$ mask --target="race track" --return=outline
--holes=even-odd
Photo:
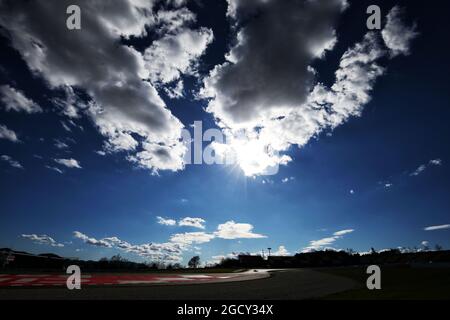
[[[197,300],[218,299],[311,299],[354,288],[357,284],[351,280],[307,269],[292,269],[290,270],[280,270],[268,272],[260,270],[256,272],[204,274],[135,274],[87,275],[83,277],[81,290],[68,290],[65,285],[67,275],[0,275],[0,299],[127,299],[178,300],[193,299]]]

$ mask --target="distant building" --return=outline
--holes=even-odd
[[[269,267],[278,267],[282,268],[285,267],[289,267],[293,266],[295,261],[295,257],[293,256],[269,256],[267,259],[267,263]]]
[[[267,264],[266,260],[264,260],[262,256],[256,255],[239,255],[238,257],[239,265],[242,267],[247,267],[251,268],[260,267],[265,267]]]

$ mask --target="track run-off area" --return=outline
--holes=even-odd
[[[249,280],[258,279],[270,276],[267,270],[251,270],[251,271],[235,273],[175,274],[172,273],[168,274],[157,273],[151,274],[132,274],[128,273],[120,274],[82,274],[80,280],[82,286],[103,286],[107,285],[111,286],[124,285],[148,285],[175,284],[179,285],[186,284],[194,284]],[[66,286],[67,279],[71,275],[65,274],[0,274],[0,287],[57,287]]]

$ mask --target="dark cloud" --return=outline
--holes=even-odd
[[[385,72],[385,67],[381,65],[381,59],[389,56],[394,41],[397,47],[408,48],[411,41],[414,27],[407,26],[395,15],[396,7],[388,14],[387,30],[368,32],[361,41],[346,50],[335,73],[335,82],[330,88],[317,82],[317,71],[310,66],[314,60],[322,57],[325,51],[331,49],[337,41],[333,25],[337,17],[346,6],[346,2],[338,0],[296,1],[253,0],[249,1],[230,0],[228,14],[236,21],[237,41],[230,51],[224,64],[217,66],[204,81],[203,95],[211,98],[207,110],[215,116],[217,124],[226,130],[227,145],[214,144],[216,152],[235,155],[240,166],[246,175],[273,174],[279,170],[276,166],[286,164],[292,160],[285,152],[293,145],[301,147],[326,128],[333,129],[351,117],[360,115],[363,107],[371,98],[371,92],[377,78]],[[386,42],[386,32],[392,41]]]
[[[229,15],[235,22],[237,29],[237,43],[232,48],[228,57],[229,62],[217,67],[206,82],[206,89],[212,89],[216,102],[210,105],[209,110],[226,122],[244,123],[270,116],[275,116],[287,108],[293,108],[304,102],[313,79],[313,74],[308,67],[313,59],[321,55],[324,49],[331,47],[335,41],[333,25],[338,15],[344,7],[344,0],[310,1],[296,1],[292,0],[280,1],[271,0],[265,1],[230,1]]]

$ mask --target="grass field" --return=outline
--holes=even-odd
[[[381,266],[381,290],[368,290],[366,286],[366,281],[368,277],[363,267],[353,267],[331,268],[317,269],[317,271],[323,272],[353,279],[360,284],[360,288],[355,289],[327,296],[323,299],[340,300],[359,300],[373,299],[396,300],[407,300],[411,299],[424,300],[435,299],[439,300],[443,299],[447,300],[450,299],[450,268],[421,268],[399,267],[385,267]]]

